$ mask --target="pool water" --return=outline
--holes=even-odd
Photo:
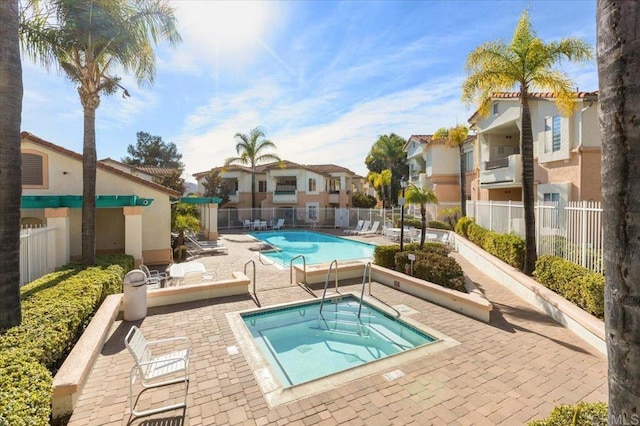
[[[299,255],[303,255],[307,264],[313,264],[329,262],[336,260],[348,260],[372,258],[374,251],[374,245],[311,231],[269,231],[249,234],[255,238],[271,245],[275,250],[263,250],[262,254],[282,266],[289,266],[291,259]],[[301,258],[295,261],[301,263]]]
[[[320,302],[315,302],[241,315],[245,324],[282,385],[286,388],[316,379],[392,355],[435,342],[437,339],[363,302],[360,319],[357,315],[360,301],[354,297],[350,296],[326,299],[320,314]]]

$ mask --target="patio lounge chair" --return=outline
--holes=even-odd
[[[371,227],[371,229],[369,230],[357,232],[354,234],[362,236],[365,235],[369,235],[376,234],[378,231],[379,223],[380,225],[379,221],[375,221]]]
[[[365,221],[360,231],[354,231],[350,234],[353,235],[359,235],[364,232],[367,232],[369,229],[371,222],[367,220],[368,221]]]
[[[191,257],[212,254],[228,254],[228,248],[221,244],[212,241],[203,243],[188,235],[185,235],[187,246],[187,254]]]
[[[132,326],[125,338],[125,345],[135,360],[135,364],[130,371],[129,383],[130,385],[129,394],[131,414],[136,417],[145,416],[179,408],[186,407],[188,387],[188,366],[191,343],[189,339],[185,337],[172,338],[153,341],[146,341],[142,333],[136,326]],[[185,389],[183,402],[143,411],[136,411],[136,402],[133,398],[133,387],[137,376],[140,376],[142,387],[148,389],[183,382]],[[175,351],[160,355],[156,354],[158,348],[167,347],[172,345]]]
[[[243,226],[243,230],[250,230],[252,225],[252,221],[249,219],[245,219],[242,224]]]
[[[280,218],[274,226],[273,224],[273,230],[278,230],[282,229],[284,225],[285,219]]]
[[[356,232],[360,232],[362,229],[364,222],[364,220],[359,220],[355,228],[353,229],[348,229],[344,230],[344,233],[348,235],[352,234]]]

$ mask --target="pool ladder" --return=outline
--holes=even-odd
[[[338,265],[337,260],[333,260],[330,265],[327,274],[325,282],[324,289],[323,293],[319,310],[320,315],[322,312],[324,302],[331,273],[333,266],[334,262],[336,266],[335,279],[335,285],[336,293],[338,290]]]
[[[363,272],[363,276],[361,294],[359,304],[358,315],[357,313],[358,318],[360,318],[363,300],[364,294],[364,290],[366,282],[367,272],[368,270],[368,275],[369,281],[368,279],[369,287],[369,295],[371,295],[371,281],[372,283],[371,274],[371,269],[372,265],[369,261],[365,266]]]
[[[290,262],[290,284],[293,283],[293,261],[299,258],[302,258],[303,262],[304,280],[304,284],[307,285],[307,276],[306,263],[306,259],[304,255],[300,254],[292,258]]]
[[[351,307],[354,310],[341,310],[338,305],[335,306],[335,310],[328,313],[327,312],[319,314],[318,319],[318,329],[327,331],[331,333],[338,333],[348,335],[355,335],[369,337],[371,332],[370,328],[363,322],[358,313],[355,312],[355,303],[352,305],[347,305],[347,308]],[[369,326],[371,321],[371,314],[364,314],[361,316],[368,318]]]

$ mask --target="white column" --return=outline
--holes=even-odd
[[[138,266],[143,263],[142,248],[142,217],[143,207],[139,206],[126,206],[122,208],[125,216],[125,253],[134,257],[134,266]]]
[[[70,209],[66,206],[61,208],[45,208],[45,216],[47,219],[47,226],[56,229],[53,231],[54,237],[48,239],[48,243],[47,252],[48,252],[47,267],[48,272],[52,271],[57,267],[67,264],[70,260]]]
[[[208,222],[206,226],[208,230],[208,240],[218,240],[218,229],[217,225],[218,219],[218,203],[211,203],[207,205],[208,209]]]

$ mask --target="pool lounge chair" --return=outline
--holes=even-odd
[[[356,235],[362,236],[367,235],[372,235],[378,233],[379,221],[375,221],[371,227],[371,229],[369,230],[357,232],[354,234]]]
[[[350,229],[344,230],[344,233],[348,235],[352,234],[356,232],[360,232],[362,229],[364,222],[364,220],[359,220],[355,228],[354,229]]]
[[[201,242],[192,237],[188,235],[185,235],[187,246],[187,254],[191,257],[201,256],[211,254],[228,254],[228,248],[225,246],[216,242],[211,241],[205,242]]]
[[[275,225],[274,224],[272,230],[278,230],[282,229],[284,225],[285,219],[280,218]]]
[[[365,221],[360,231],[355,231],[350,235],[360,235],[361,233],[369,231],[369,230],[371,223],[370,221]]]

